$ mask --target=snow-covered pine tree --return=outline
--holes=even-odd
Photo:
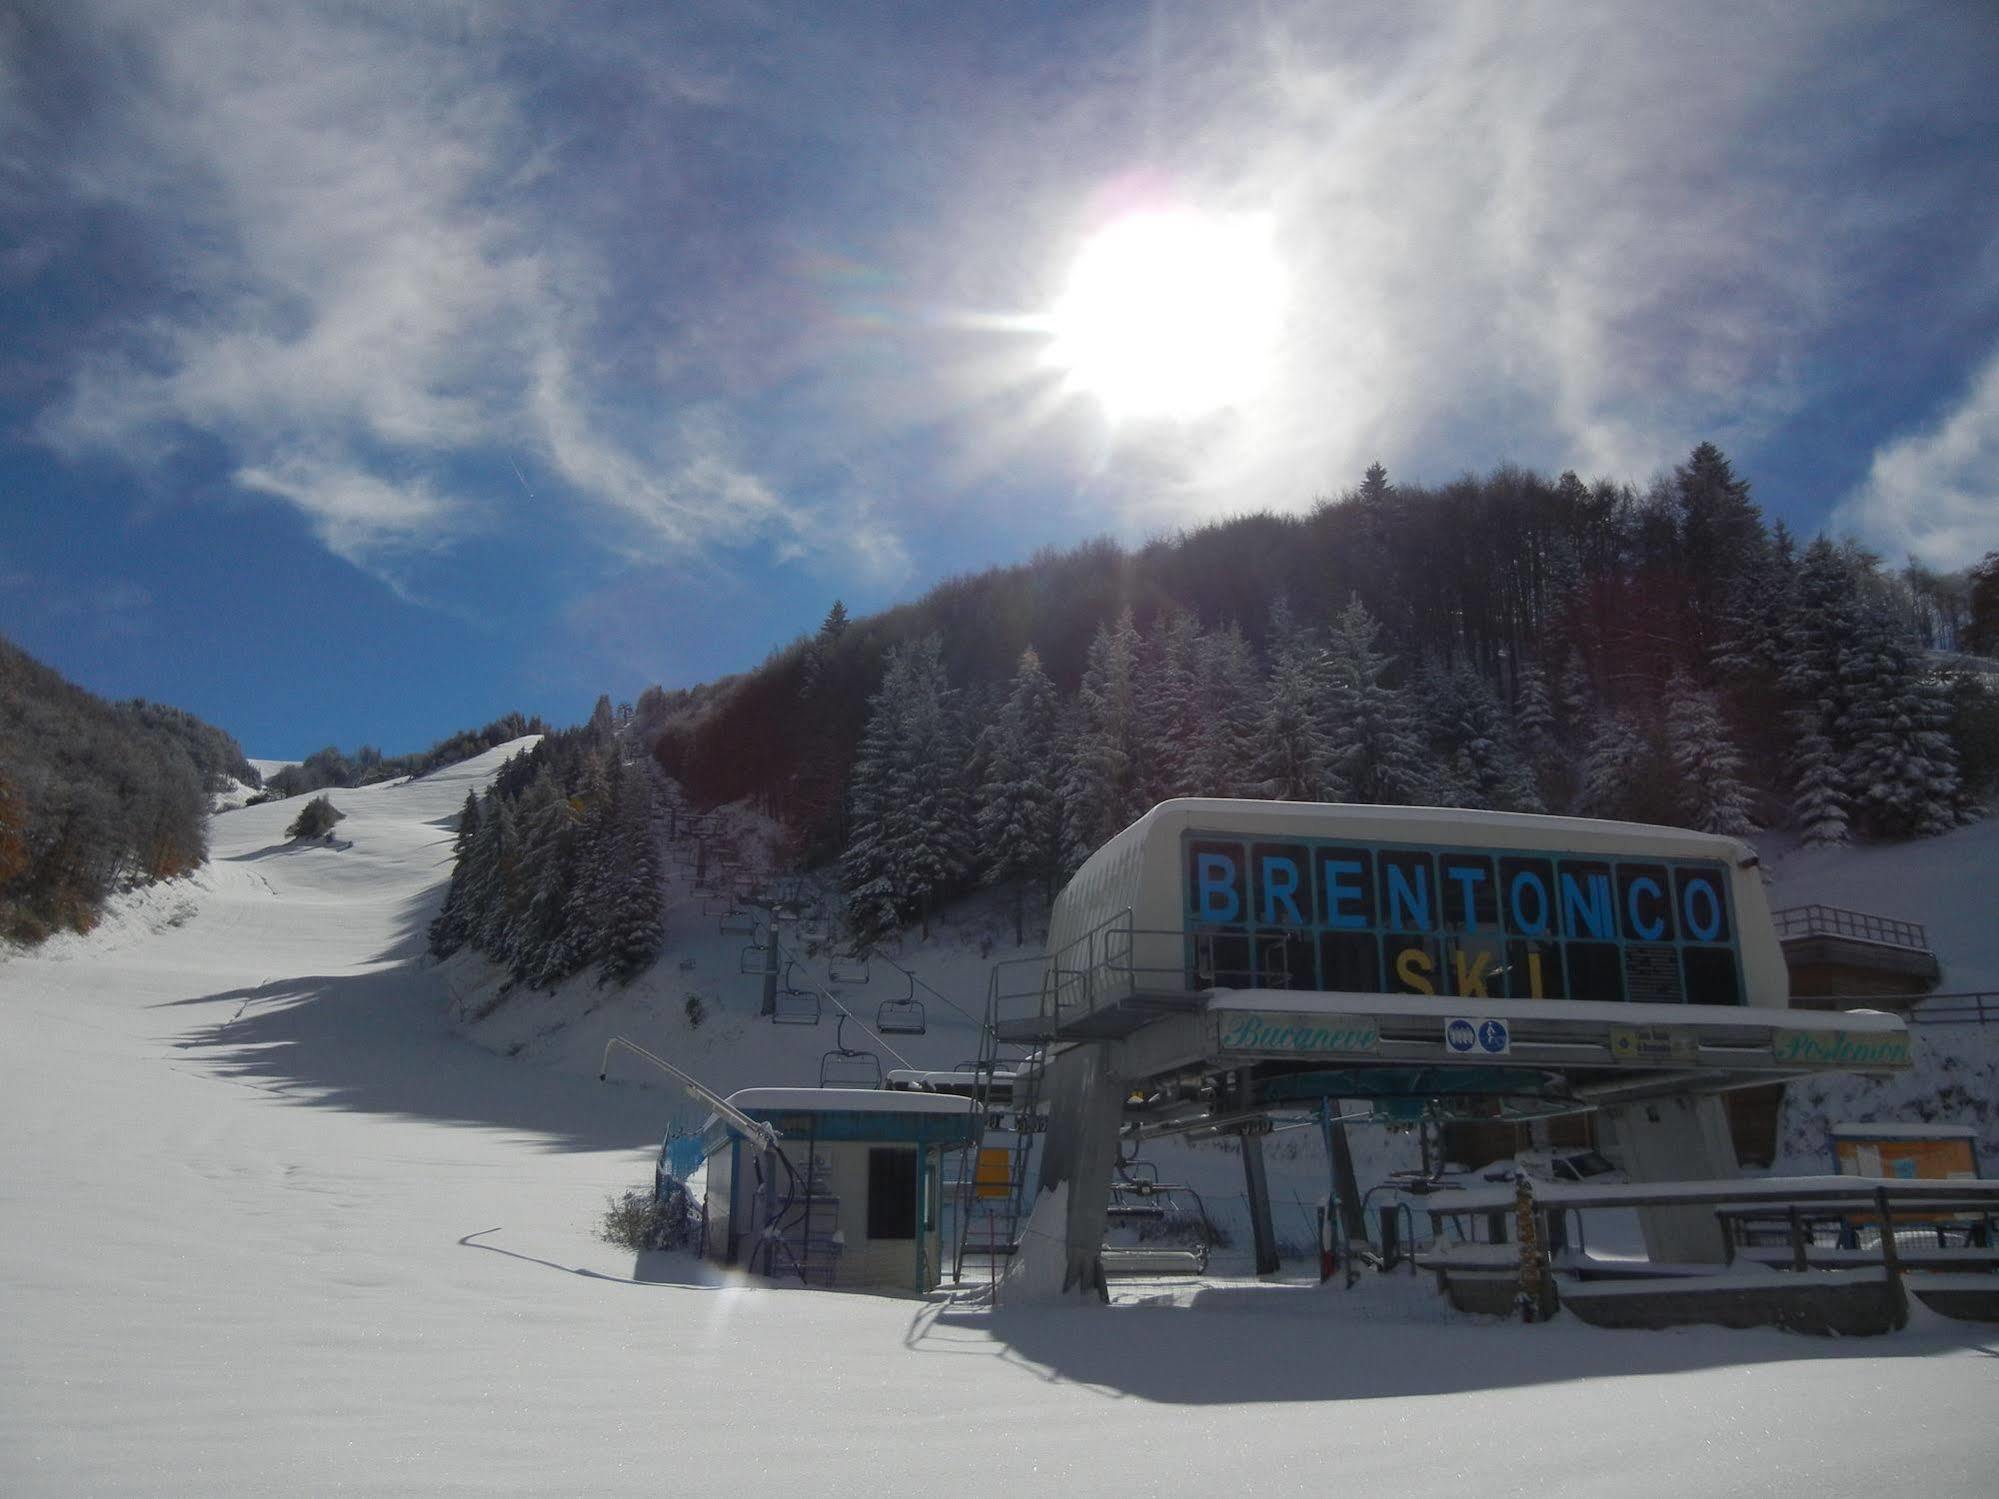
[[[1563,751],[1554,706],[1553,696],[1546,676],[1539,663],[1531,657],[1520,660],[1515,674],[1516,688],[1512,717],[1516,740],[1524,756],[1543,805],[1559,804],[1564,800],[1570,779],[1568,758]]]
[[[1784,645],[1783,686],[1797,704],[1825,704],[1818,723],[1821,731],[1834,732],[1848,707],[1841,662],[1859,643],[1865,578],[1852,557],[1823,536],[1810,543],[1798,567],[1795,587],[1782,630]]]
[[[1350,799],[1361,803],[1404,804],[1420,799],[1424,788],[1423,745],[1404,693],[1381,682],[1390,659],[1373,649],[1379,627],[1356,593],[1333,623],[1327,655],[1327,742],[1331,769]]]
[[[438,958],[449,957],[467,941],[466,888],[469,852],[476,840],[479,828],[480,808],[477,794],[468,789],[454,835],[454,865],[446,896],[439,913],[428,929],[429,951]]]
[[[605,952],[604,936],[615,879],[618,800],[623,771],[616,755],[606,747],[585,750],[577,774],[577,790],[571,801],[579,820],[572,856],[573,873],[565,904],[560,959],[570,973],[601,962]]]
[[[1201,632],[1194,615],[1175,609],[1156,622],[1152,633],[1141,640],[1137,690],[1140,742],[1147,748],[1149,761],[1147,781],[1142,799],[1149,805],[1189,793],[1198,738],[1197,686]]]
[[[798,760],[792,795],[795,824],[808,851],[821,851],[841,844],[844,818],[842,800],[844,752],[840,730],[844,717],[846,683],[841,668],[842,644],[849,622],[843,602],[836,599],[806,649],[800,672],[798,708]]]
[[[1254,655],[1240,628],[1232,623],[1202,635],[1197,652],[1194,743],[1188,767],[1188,794],[1205,797],[1233,797],[1243,794],[1252,773],[1258,687]]]
[[[1824,704],[1814,704],[1791,713],[1796,738],[1792,764],[1793,780],[1792,821],[1807,846],[1845,845],[1849,840],[1849,826],[1838,756],[1823,729]]]
[[[516,976],[536,986],[551,987],[577,969],[567,930],[569,897],[576,869],[577,825],[574,810],[545,767],[521,799],[525,867],[531,887],[523,919],[523,939],[513,959]]]
[[[473,874],[467,889],[467,914],[469,938],[476,950],[497,962],[510,963],[516,936],[519,840],[511,805],[506,799],[490,793],[481,814],[479,833],[473,845]]]
[[[1513,739],[1512,729],[1492,687],[1476,669],[1462,661],[1447,669],[1431,666],[1419,678],[1419,690],[1425,700],[1424,715],[1430,725],[1433,789],[1440,805],[1515,811],[1539,811],[1541,805],[1529,771]]]
[[[1053,771],[1058,698],[1032,646],[1023,650],[1011,692],[989,730],[985,774],[980,790],[977,824],[987,884],[1012,889],[1017,946],[1024,938],[1025,893],[1032,887],[1044,901],[1051,895],[1060,867],[1060,813]]]
[[[1259,731],[1259,751],[1253,772],[1261,795],[1272,799],[1295,801],[1341,801],[1345,788],[1331,768],[1331,750],[1320,722],[1316,692],[1307,656],[1289,649],[1274,658],[1266,689],[1265,708]]]
[[[941,637],[934,635],[890,649],[881,687],[871,701],[871,714],[851,783],[854,834],[842,862],[842,884],[848,896],[848,921],[861,941],[874,941],[901,926],[913,912],[926,922],[934,901],[970,869],[972,830],[970,802],[963,780],[968,750],[943,667]]]
[[[1752,830],[1749,789],[1742,779],[1742,759],[1733,742],[1713,694],[1695,687],[1685,676],[1676,676],[1668,685],[1667,751],[1678,777],[1678,802],[1688,825],[1700,831],[1740,836]]]
[[[910,818],[908,841],[900,848],[905,896],[915,903],[926,939],[929,935],[928,918],[937,901],[966,876],[973,863],[973,801],[964,780],[970,749],[943,663],[941,637],[933,634],[915,643],[911,665],[912,708],[905,724],[906,739],[898,791]]]
[[[1100,626],[1089,649],[1078,695],[1079,720],[1072,758],[1063,788],[1068,862],[1073,866],[1147,810],[1137,693],[1138,633],[1128,607],[1113,626]]]
[[[659,843],[654,763],[649,759],[625,768],[617,783],[617,827],[601,944],[600,981],[627,984],[653,964],[665,943],[661,906],[663,882]]]
[[[1578,811],[1585,816],[1626,820],[1635,814],[1636,790],[1635,783],[1649,754],[1645,741],[1634,722],[1621,712],[1603,713],[1587,741],[1579,772]]]
[[[1598,695],[1587,662],[1580,648],[1571,646],[1564,660],[1559,689],[1559,704],[1565,739],[1572,758],[1577,758],[1597,725]]]
[[[896,850],[906,835],[900,826],[905,813],[898,804],[896,790],[909,676],[906,646],[892,646],[884,660],[882,681],[870,701],[870,715],[849,780],[850,839],[841,859],[840,876],[847,903],[847,920],[857,942],[865,944],[883,937],[901,926],[904,898]]]
[[[1735,476],[1728,459],[1712,442],[1702,442],[1675,471],[1673,483],[1681,572],[1686,581],[1689,643],[1703,666],[1731,627],[1729,602],[1738,597],[1737,579],[1759,567],[1767,543],[1760,511],[1749,496],[1749,485]]]
[[[1948,733],[1950,706],[1940,683],[1930,679],[1922,654],[1882,608],[1871,607],[1862,614],[1857,640],[1841,654],[1840,674],[1849,708],[1841,736],[1845,742],[1841,768],[1850,815],[1868,832],[1885,837],[1925,836],[1945,831],[1957,824],[1960,807],[1957,753]]]

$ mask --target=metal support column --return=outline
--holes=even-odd
[[[1321,1100],[1320,1119],[1332,1172],[1332,1182],[1344,1234],[1350,1244],[1365,1243],[1368,1234],[1356,1173],[1345,1123],[1331,1115],[1332,1100]]]
[[[1260,1276],[1275,1273],[1280,1267],[1276,1246],[1263,1151],[1263,1137],[1269,1127],[1265,1124],[1246,1126],[1239,1136],[1242,1155],[1255,1255],[1255,1273]]]

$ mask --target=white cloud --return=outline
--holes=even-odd
[[[624,517],[636,530],[603,538],[612,549],[696,548],[763,534],[782,546],[832,544],[738,458],[714,411],[679,411],[659,392],[630,393],[594,358],[590,343],[613,322],[594,245],[568,231],[542,190],[553,173],[550,139],[503,70],[507,50],[482,33],[483,13],[247,5],[154,7],[104,3],[95,19],[144,60],[148,89],[118,103],[95,149],[79,149],[68,166],[71,194],[142,223],[160,273],[178,292],[78,355],[64,398],[41,415],[41,435],[66,452],[113,451],[144,466],[196,433],[225,446],[240,487],[296,505],[335,554],[395,584],[399,557],[498,511],[453,500],[453,464],[498,453],[543,461],[564,483],[510,496],[509,504],[580,503]],[[650,93],[707,100],[720,88],[691,62],[674,70],[640,69]],[[599,37],[580,51],[609,67],[608,44]]]
[[[433,543],[464,509],[441,496],[422,477],[399,485],[340,462],[291,455],[276,467],[245,466],[233,475],[239,487],[288,500],[309,517],[320,540],[333,553],[359,566],[415,545]]]
[[[1132,493],[1151,522],[1255,507],[1302,507],[1384,459],[1393,477],[1438,482],[1504,461],[1641,481],[1706,438],[1748,449],[1821,394],[1826,345],[1908,298],[1917,236],[1932,240],[1938,174],[1887,171],[1895,122],[1963,100],[1964,78],[1911,84],[1948,47],[1950,27],[1897,28],[1866,7],[1587,6],[1464,0],[1386,11],[1306,5],[1168,8],[1150,29],[1109,24],[1102,85],[1078,100],[1055,88],[1007,100],[975,123],[989,138],[968,178],[992,186],[991,199],[959,220],[930,279],[973,306],[994,286],[1017,313],[1047,306],[1061,286],[1064,252],[1110,213],[1168,198],[1216,212],[1270,214],[1291,288],[1284,337],[1267,395],[1198,431],[1163,424],[1115,432],[1090,502]],[[994,467],[991,403],[956,434],[976,475]],[[892,374],[850,394],[852,411],[912,409]],[[1032,406],[1032,347],[1013,360],[1014,410]],[[992,382],[966,358],[956,389],[984,394]],[[1122,176],[1114,141],[1143,139]]]
[[[1961,401],[1932,426],[1896,439],[1876,451],[1866,480],[1833,512],[1833,528],[1853,532],[1891,557],[1911,553],[1932,566],[1950,570],[1977,562],[1987,551],[1999,550],[1999,350],[1995,352],[1975,376]]]

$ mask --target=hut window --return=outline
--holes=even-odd
[[[914,1239],[916,1235],[916,1152],[910,1149],[878,1148],[870,1150],[867,1234],[870,1240]]]

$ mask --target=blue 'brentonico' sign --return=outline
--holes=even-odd
[[[1200,987],[1317,989],[1331,991],[1737,1004],[1743,998],[1727,867],[1719,861],[1577,855],[1295,839],[1263,841],[1191,834],[1183,841],[1185,911],[1195,983]]]

